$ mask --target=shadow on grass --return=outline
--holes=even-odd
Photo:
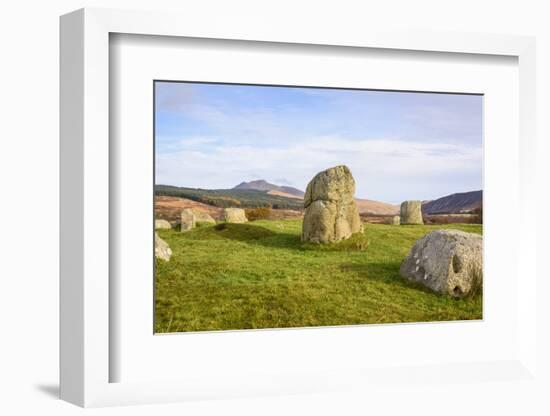
[[[202,226],[180,234],[182,238],[194,240],[212,240],[227,239],[239,241],[251,241],[274,236],[276,233],[264,227],[248,224],[219,223],[221,224],[206,226]]]
[[[482,284],[477,285],[480,286],[470,294],[462,298],[458,298],[447,295],[437,293],[432,290],[421,283],[409,280],[399,274],[400,262],[392,261],[382,262],[362,264],[341,264],[340,269],[345,272],[355,273],[358,277],[396,285],[404,288],[416,290],[442,299],[449,299],[455,301],[475,301],[482,297]]]
[[[419,283],[411,281],[399,275],[400,262],[394,261],[387,261],[389,262],[384,262],[361,264],[341,264],[340,269],[344,272],[348,272],[356,274],[358,277],[388,283],[410,289],[415,289],[430,294],[434,294],[434,292]]]
[[[360,277],[376,280],[391,281],[393,282],[402,280],[399,274],[399,263],[388,261],[389,262],[371,263],[360,264],[354,263],[344,263],[339,267],[342,272],[355,274]]]
[[[193,230],[181,236],[187,239],[200,240],[217,240],[224,239],[242,242],[255,245],[260,245],[268,247],[292,249],[301,249],[301,244],[300,237],[295,234],[282,232],[275,232],[263,226],[247,223],[243,224],[225,223],[221,223],[213,226],[201,227]]]
[[[355,233],[348,239],[333,243],[325,244],[319,244],[306,242],[302,242],[299,234],[295,233],[280,231],[274,231],[261,225],[256,225],[252,223],[237,224],[235,223],[220,223],[215,225],[205,225],[184,233],[180,234],[179,238],[194,240],[217,240],[224,239],[237,241],[255,245],[260,245],[266,247],[305,251],[330,252],[363,252],[367,250],[370,243],[366,236],[362,233]]]
[[[224,238],[272,248],[280,248],[304,251],[365,251],[370,243],[362,233],[357,233],[353,235],[349,239],[334,243],[328,244],[318,244],[302,242],[299,234],[273,231],[265,227],[248,223],[246,224],[239,224],[221,223],[208,228],[208,232],[203,232],[203,237],[220,238]]]

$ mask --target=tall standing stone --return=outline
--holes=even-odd
[[[362,225],[354,198],[355,190],[355,182],[350,170],[347,166],[342,165],[328,169],[317,174],[308,184],[304,198],[304,206],[305,210],[302,231],[302,241],[318,243],[328,243],[335,242],[349,238],[353,233],[362,232]]]
[[[229,223],[245,223],[248,221],[246,217],[244,209],[238,208],[225,208],[224,211],[224,220]]]
[[[183,232],[188,231],[194,228],[195,226],[195,216],[192,209],[187,208],[182,210],[181,215],[181,231]]]
[[[400,207],[400,224],[423,224],[422,210],[421,209],[422,205],[421,201],[415,200],[409,200],[402,203]]]

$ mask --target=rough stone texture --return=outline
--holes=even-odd
[[[195,226],[196,219],[192,209],[187,208],[182,210],[181,215],[181,231],[183,232],[188,231],[194,228]]]
[[[400,223],[400,216],[396,215],[397,216],[393,216],[391,220],[391,224],[394,225],[400,225],[401,221]]]
[[[406,201],[401,204],[400,209],[400,224],[423,224],[423,221],[421,208],[422,204],[421,201]]]
[[[155,229],[171,229],[171,225],[168,221],[161,219],[156,219],[155,222]]]
[[[317,243],[329,243],[347,239],[353,234],[362,231],[362,225],[354,198],[355,188],[355,182],[350,170],[347,166],[337,166],[318,173],[308,184],[304,198],[304,204],[305,210],[302,231],[302,240]]]
[[[155,232],[155,255],[156,257],[165,261],[169,261],[171,257],[172,253],[172,252],[168,244],[157,235],[159,234]]]
[[[238,208],[225,208],[224,211],[224,220],[229,223],[245,223],[248,221],[247,220],[244,209]]]
[[[466,296],[481,287],[483,277],[482,258],[483,252],[481,235],[455,230],[436,230],[417,240],[406,258],[401,265],[400,274],[404,277],[420,283],[441,294],[446,294],[459,298]]]
[[[192,210],[195,216],[195,222],[202,222],[214,224],[216,223],[215,219],[206,212],[196,210]]]

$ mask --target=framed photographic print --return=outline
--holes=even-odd
[[[160,81],[154,81],[155,107],[155,251],[158,259],[155,269],[155,333],[219,330],[333,326],[337,325],[482,319],[482,95],[381,91],[350,89]]]
[[[81,407],[332,391],[382,391],[389,384],[398,389],[461,380],[467,384],[533,381],[536,326],[534,236],[524,209],[533,194],[534,51],[532,38],[465,34],[383,33],[371,30],[358,34],[281,30],[268,25],[234,32],[229,22],[206,28],[186,17],[149,13],[86,9],[61,17],[61,203],[62,207],[61,312],[61,396]],[[522,219],[503,229],[501,225],[510,216]],[[441,397],[454,394],[450,388]]]

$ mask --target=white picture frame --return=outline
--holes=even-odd
[[[336,369],[322,377],[315,373],[298,375],[286,373],[260,379],[235,380],[235,374],[220,374],[214,379],[206,377],[175,381],[135,382],[111,382],[110,365],[119,358],[110,348],[110,283],[109,278],[112,261],[109,255],[110,225],[110,173],[113,169],[109,155],[109,36],[113,33],[234,40],[343,47],[370,48],[509,56],[518,58],[519,76],[519,212],[526,213],[535,199],[534,179],[535,175],[535,42],[533,38],[503,35],[405,32],[367,30],[331,33],[324,30],[294,31],[259,22],[244,26],[220,20],[206,26],[190,17],[171,14],[100,9],[83,9],[61,17],[61,357],[61,398],[84,407],[190,400],[200,398],[240,397],[275,394],[318,393],[394,382],[395,377],[404,378],[412,371],[386,368],[367,370]],[[536,236],[533,215],[521,215],[517,247],[518,269],[523,271],[517,294],[518,353],[506,360],[424,366],[419,362],[414,375],[422,380],[433,380],[436,374],[478,384],[490,374],[490,380],[537,381],[536,344]]]

